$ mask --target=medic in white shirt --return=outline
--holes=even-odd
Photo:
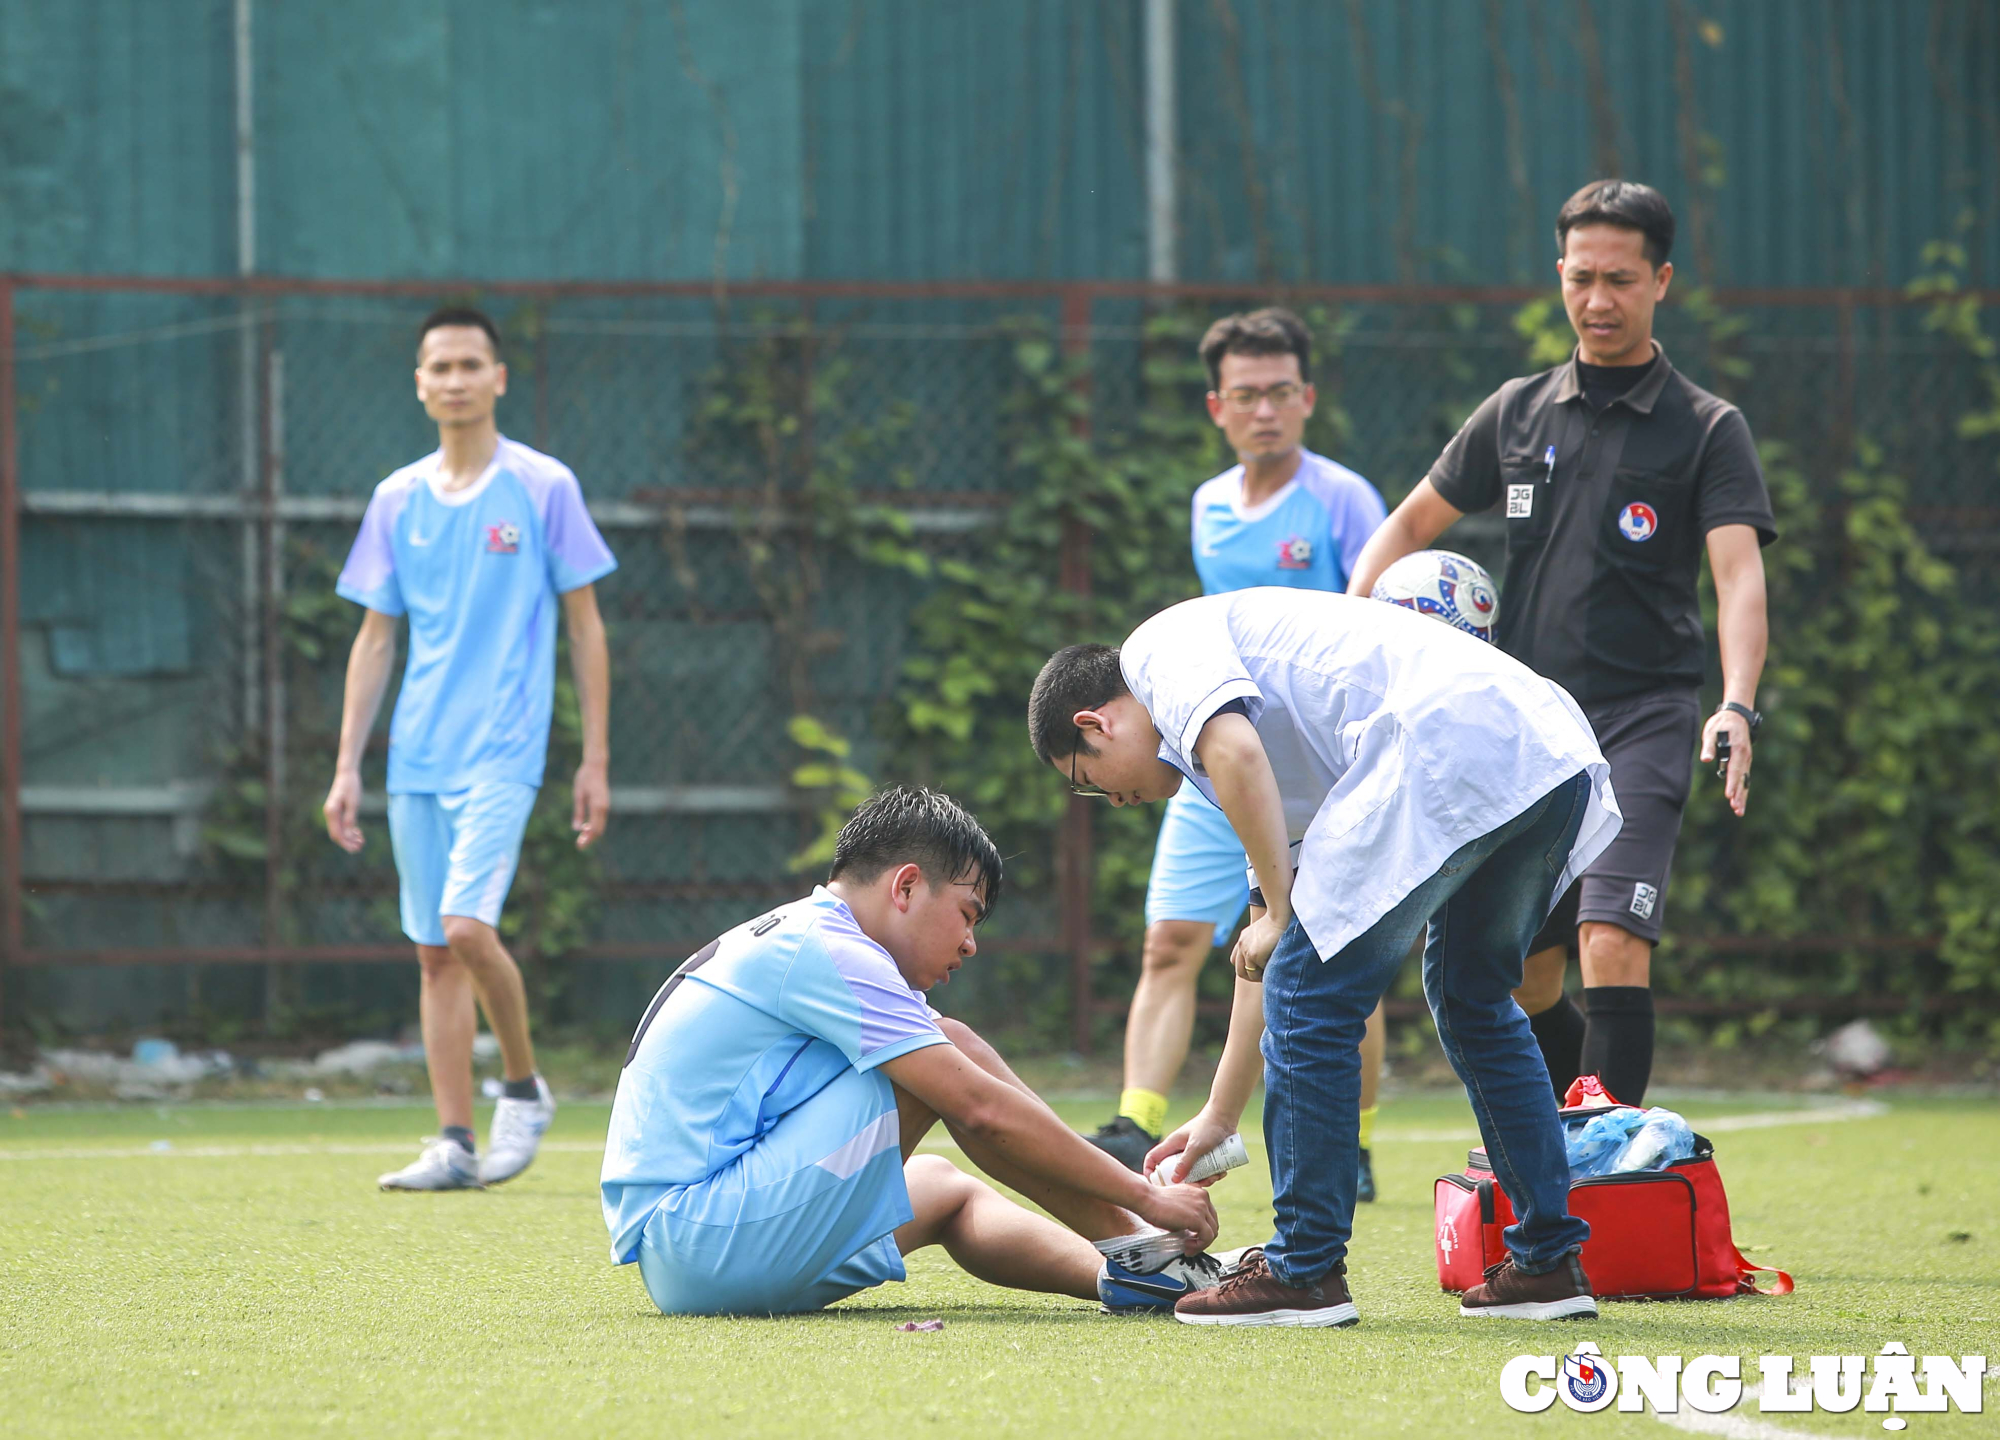
[[[1277,1238],[1250,1252],[1223,1286],[1181,1300],[1176,1318],[1195,1324],[1352,1325],[1358,1316],[1344,1280],[1358,1165],[1359,1046],[1366,1022],[1416,937],[1427,929],[1423,983],[1444,1050],[1467,1089],[1489,1156],[1521,1220],[1504,1231],[1509,1259],[1461,1301],[1461,1315],[1549,1319],[1595,1315],[1594,1297],[1577,1256],[1589,1227],[1567,1211],[1568,1164],[1547,1072],[1525,1017],[1512,999],[1527,947],[1565,886],[1607,845],[1621,823],[1604,758],[1568,693],[1490,645],[1406,611],[1340,595],[1261,587],[1187,601],[1143,623],[1121,646],[1072,645],[1045,664],[1029,702],[1031,743],[1079,792],[1119,805],[1167,800],[1189,780],[1222,809],[1245,848],[1267,907],[1239,936],[1232,959],[1239,977],[1228,1042],[1206,1107],[1147,1156],[1148,1169],[1185,1150],[1190,1163],[1236,1130],[1263,1064],[1265,1133],[1272,1166]]]

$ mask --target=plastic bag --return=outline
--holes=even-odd
[[[1611,1173],[1623,1173],[1662,1169],[1675,1161],[1693,1158],[1695,1151],[1694,1135],[1685,1120],[1675,1112],[1656,1107],[1645,1112],[1645,1123],[1636,1130],[1611,1164]]]
[[[1630,1106],[1617,1106],[1582,1119],[1573,1119],[1565,1124],[1565,1137],[1572,1180],[1610,1173],[1632,1136],[1646,1123],[1648,1112]]]
[[[1572,1118],[1564,1124],[1571,1179],[1661,1169],[1674,1162],[1694,1157],[1695,1147],[1693,1133],[1684,1118],[1668,1109],[1619,1106],[1585,1117]]]

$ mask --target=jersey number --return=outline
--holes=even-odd
[[[651,1002],[633,1036],[622,1067],[629,1067],[635,1057],[645,1034],[670,996],[688,976],[712,959],[719,950],[721,937],[705,946],[681,965],[662,986]],[[763,936],[782,922],[783,912],[777,911],[757,922],[750,932],[753,936]]]

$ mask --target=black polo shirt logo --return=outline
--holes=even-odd
[[[1625,506],[1618,517],[1618,526],[1621,533],[1629,540],[1636,543],[1642,543],[1652,538],[1660,527],[1658,517],[1653,507],[1642,502],[1634,502]]]

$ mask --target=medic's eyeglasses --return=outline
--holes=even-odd
[[[1081,783],[1077,780],[1076,773],[1077,762],[1080,748],[1073,752],[1069,788],[1073,795],[1086,798],[1109,798],[1109,792],[1093,784]]]

